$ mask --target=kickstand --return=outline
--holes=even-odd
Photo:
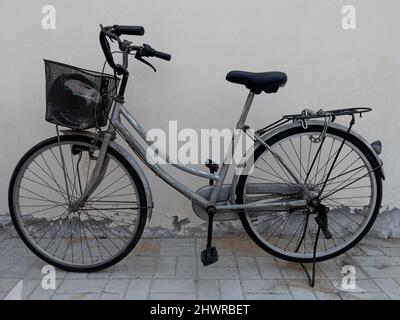
[[[208,224],[207,241],[206,248],[201,253],[201,260],[204,266],[207,266],[214,263],[218,261],[218,253],[216,248],[212,244],[213,223],[215,212],[215,207],[208,207],[207,210],[209,220]],[[206,165],[209,169],[211,174],[213,174],[219,170],[218,164],[213,163],[212,160],[208,160],[208,162]],[[210,179],[209,185],[212,186],[214,185],[214,181]]]
[[[312,272],[310,276],[310,274],[307,270],[303,263],[300,263],[300,264],[304,271],[306,275],[309,282],[310,287],[312,287],[313,289],[315,282],[315,277],[316,259],[316,252],[319,238],[321,227],[318,227],[314,244],[313,253]]]

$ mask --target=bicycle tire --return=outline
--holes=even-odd
[[[355,239],[339,250],[326,255],[316,255],[316,262],[328,260],[338,256],[346,252],[356,245],[368,232],[371,228],[379,213],[382,197],[382,180],[379,169],[373,172],[376,182],[376,200],[374,206],[373,212],[368,222],[362,231]],[[240,214],[240,219],[245,230],[251,239],[261,248],[272,255],[284,260],[299,263],[309,263],[313,262],[313,257],[299,258],[275,250],[259,237],[253,228],[246,213],[242,211]],[[271,147],[288,137],[301,133],[308,132],[322,132],[324,125],[310,125],[307,129],[303,129],[301,126],[290,128],[271,137],[265,142]],[[354,134],[349,133],[346,140],[359,149],[371,165],[372,168],[378,168],[379,164],[369,148],[358,138]],[[244,197],[244,188],[249,175],[242,175],[239,179],[236,189],[237,204],[242,204]],[[326,133],[335,135],[343,139],[347,132],[329,127]],[[266,150],[265,146],[261,145],[254,151],[254,163]]]
[[[109,261],[95,265],[86,267],[86,266],[77,267],[66,264],[51,258],[36,248],[28,237],[20,220],[17,216],[17,212],[14,201],[14,195],[16,191],[16,181],[25,163],[34,155],[50,145],[58,143],[58,137],[53,137],[39,143],[30,149],[21,159],[18,163],[12,175],[9,187],[8,197],[10,214],[16,230],[18,234],[26,245],[33,253],[46,262],[61,269],[72,272],[95,272],[109,267],[117,263],[127,256],[134,248],[141,238],[146,223],[147,211],[147,201],[144,187],[138,174],[126,159],[116,150],[110,146],[107,151],[112,156],[126,169],[135,185],[140,203],[139,218],[137,224],[136,231],[133,237],[129,243],[125,248]],[[93,144],[92,138],[81,135],[63,135],[59,137],[61,142],[73,142],[89,144]],[[101,147],[101,142],[97,141],[97,147]]]

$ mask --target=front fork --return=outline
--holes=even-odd
[[[70,211],[74,212],[83,207],[88,199],[93,193],[97,188],[103,179],[107,170],[110,158],[107,152],[109,145],[111,140],[112,134],[108,133],[109,132],[104,132],[102,136],[102,142],[96,162],[96,164],[94,168],[90,179],[88,184],[85,189],[81,195],[77,200],[72,202],[69,207]]]

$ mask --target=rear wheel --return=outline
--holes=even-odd
[[[350,249],[361,240],[371,227],[379,211],[382,195],[382,183],[376,159],[366,145],[353,135],[349,134],[324,188],[323,186],[342,141],[346,136],[346,132],[329,127],[324,140],[318,142],[318,138],[323,129],[323,125],[310,125],[306,130],[300,126],[286,130],[270,138],[266,142],[285,162],[301,183],[306,184],[318,194],[322,190],[319,200],[321,204],[328,208],[328,226],[333,238],[327,240],[321,232],[316,251],[316,261],[323,261],[337,256]],[[297,262],[313,262],[313,252],[318,226],[315,220],[316,212],[311,208],[306,210],[264,212],[255,214],[247,211],[241,213],[241,221],[247,233],[261,248],[282,259]],[[297,184],[287,171],[263,145],[255,149],[253,173],[246,175],[242,175],[239,180],[236,192],[238,203],[249,203],[263,199],[267,201],[288,200],[288,196],[273,194],[250,194],[248,186],[252,183],[277,183],[289,185]]]
[[[125,257],[136,245],[142,234],[146,220],[147,206],[144,188],[138,175],[125,158],[110,146],[107,152],[110,159],[107,170],[100,184],[82,208],[72,212],[69,206],[70,202],[79,198],[89,181],[95,165],[100,143],[92,149],[93,139],[82,136],[65,135],[60,137],[61,149],[56,137],[41,142],[26,153],[18,164],[12,176],[9,188],[9,206],[12,219],[17,231],[27,246],[39,257],[51,264],[69,271],[84,272],[95,271],[111,266]]]

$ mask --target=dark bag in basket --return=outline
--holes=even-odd
[[[82,69],[56,62],[45,60],[46,78],[46,120],[50,122],[68,127],[74,129],[88,129],[96,127],[101,127],[107,125],[107,118],[111,108],[118,84],[119,79],[111,75],[96,72]]]

